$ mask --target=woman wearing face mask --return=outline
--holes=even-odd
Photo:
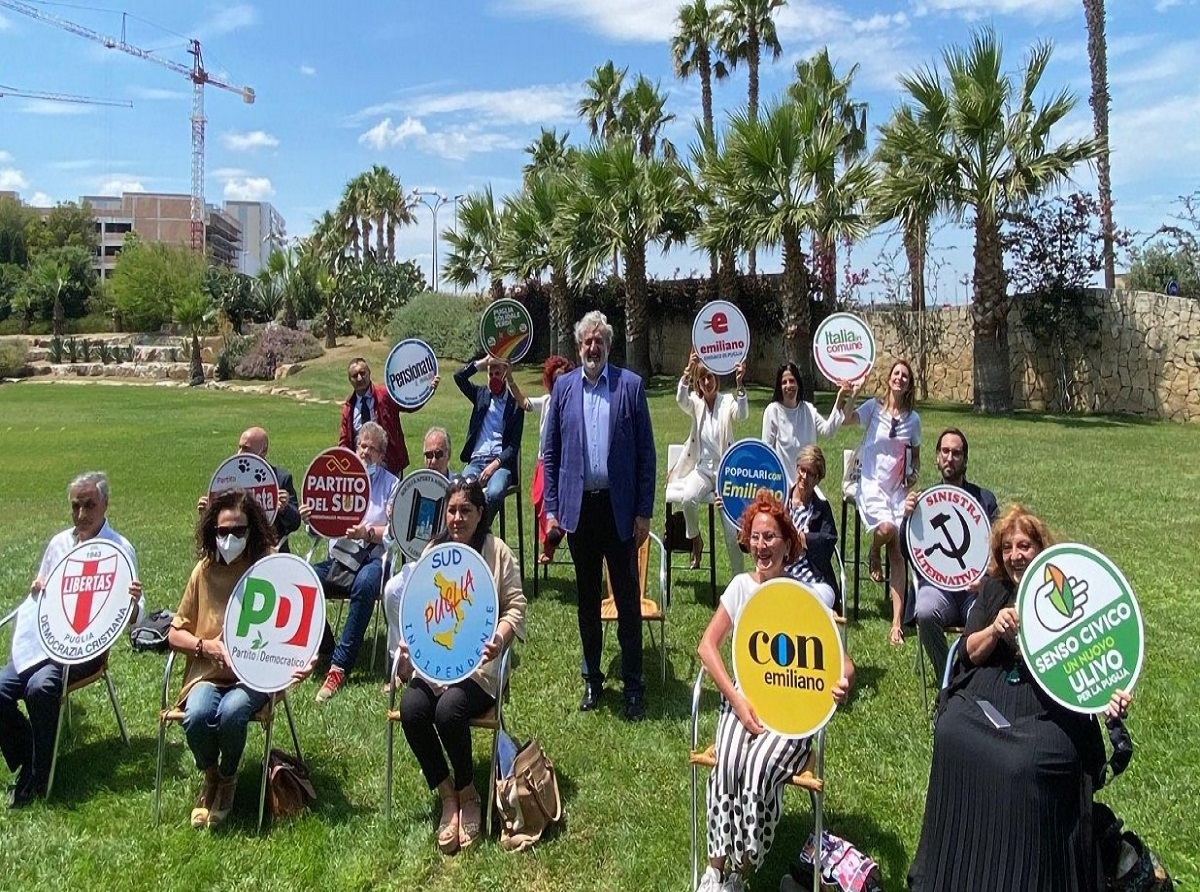
[[[490,533],[484,520],[486,505],[485,493],[478,481],[459,478],[450,484],[445,511],[445,532],[431,543],[454,542],[474,548],[488,565],[498,593],[499,615],[495,634],[485,647],[483,664],[466,680],[447,686],[432,682],[414,672],[405,643],[399,643],[398,677],[407,684],[401,697],[400,709],[402,729],[430,789],[438,792],[441,804],[436,840],[439,850],[448,855],[473,844],[481,832],[481,798],[473,783],[473,768],[469,720],[490,711],[500,693],[499,658],[515,636],[523,639],[526,601],[522,591],[519,565],[508,546]]]
[[[735,368],[736,398],[721,393],[718,377],[701,364],[696,353],[692,352],[677,388],[676,398],[679,409],[691,417],[691,428],[680,459],[668,470],[666,501],[678,505],[685,518],[686,533],[691,545],[691,568],[698,568],[704,551],[699,525],[699,505],[714,494],[717,469],[724,453],[734,441],[733,423],[748,417],[748,403],[743,384],[744,366],[739,363]],[[731,525],[725,524],[727,545],[734,573],[742,572],[743,558],[734,541],[736,532]]]
[[[721,654],[722,643],[730,636],[745,604],[762,583],[785,576],[785,566],[797,558],[801,542],[784,505],[774,496],[762,490],[741,517],[739,536],[749,547],[755,569],[734,577],[727,587],[698,647],[699,658],[721,693],[716,739],[716,766],[709,776],[707,790],[707,847],[709,863],[696,892],[742,892],[744,876],[758,869],[769,851],[780,816],[784,782],[802,768],[808,758],[811,738],[788,739],[764,729],[753,707],[732,680]],[[842,677],[832,691],[837,702],[843,703],[853,682],[854,666],[847,654]]]
[[[274,533],[261,507],[246,490],[231,490],[210,499],[198,522],[194,539],[198,560],[188,581],[168,635],[168,644],[174,651],[188,655],[179,703],[187,713],[183,723],[188,745],[204,778],[201,792],[191,815],[191,827],[215,829],[223,824],[233,806],[238,766],[245,744],[249,719],[267,703],[269,695],[253,691],[236,679],[222,637],[226,607],[237,583],[250,566],[273,550]]]
[[[1020,506],[1011,506],[997,521],[991,531],[991,559],[984,584],[968,618],[953,678],[940,703],[922,834],[908,880],[912,890],[986,889],[1001,892],[1094,892],[1102,888],[1099,856],[1092,833],[1093,792],[1103,781],[1106,755],[1097,717],[1068,710],[1051,700],[1034,681],[1017,645],[1016,591],[1031,560],[1053,542],[1045,523]],[[1105,712],[1110,717],[1123,718],[1132,699],[1125,691],[1115,691]]]
[[[779,455],[790,487],[796,481],[795,473],[798,455],[801,449],[814,443],[817,436],[830,437],[838,431],[843,421],[842,407],[850,388],[841,384],[828,418],[823,418],[811,401],[802,397],[802,379],[798,368],[793,362],[786,362],[778,367],[772,399],[764,411],[761,439]]]

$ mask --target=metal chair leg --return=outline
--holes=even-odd
[[[160,821],[160,812],[163,766],[165,754],[165,745],[166,723],[160,716],[159,722],[155,782],[154,807],[154,822],[157,826]]]
[[[50,771],[47,786],[46,798],[49,799],[53,789],[63,725],[70,708],[69,695],[64,693],[61,699],[54,741]],[[66,674],[64,670],[64,686],[66,683]]]
[[[391,808],[393,777],[394,731],[395,722],[389,719],[386,723],[386,752],[385,785],[384,815],[385,823],[391,820]]]
[[[274,709],[264,727],[264,751],[260,787],[260,797],[258,813],[258,833],[262,833],[264,824],[266,793],[269,776],[269,760],[272,744],[274,717]]]
[[[110,676],[106,670],[104,677],[110,701],[114,711],[122,741],[127,746],[129,746],[129,737],[127,731],[126,725],[123,718],[116,695],[115,687]]]
[[[715,526],[715,515],[714,506],[710,503],[708,521],[709,543],[709,558],[710,594],[713,609],[716,610],[718,600],[715,559],[716,561]]]
[[[493,731],[489,777],[487,788],[487,812],[485,822],[485,833],[490,838],[493,828],[493,815],[495,807],[495,790],[496,784],[495,780],[497,771],[499,723]]]
[[[699,876],[697,814],[697,766],[693,763],[691,767],[691,842],[692,888],[697,888],[699,881]]]

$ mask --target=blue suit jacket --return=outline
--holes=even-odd
[[[455,383],[473,405],[467,433],[459,458],[464,462],[469,462],[483,427],[484,419],[493,399],[487,387],[474,384],[470,379],[477,369],[476,361],[470,361],[454,374]],[[516,405],[516,401],[509,394],[503,415],[502,450],[499,457],[502,466],[509,470],[514,483],[519,480],[519,457],[525,413]]]
[[[610,434],[608,460],[610,493],[617,533],[623,541],[633,537],[635,517],[652,517],[656,479],[656,454],[644,384],[640,376],[611,364],[607,367],[610,396]],[[543,456],[544,504],[546,513],[555,515],[561,527],[569,533],[577,530],[582,500],[586,460],[584,432],[582,368],[559,377],[554,386],[549,407]]]

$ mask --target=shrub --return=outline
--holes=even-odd
[[[48,358],[51,363],[56,364],[62,364],[64,357],[64,344],[62,338],[55,337],[49,342],[48,349]]]
[[[93,342],[89,339],[85,338],[81,340],[80,349],[80,355],[83,363],[88,363],[92,362],[93,356]]]
[[[0,377],[13,377],[18,375],[26,364],[27,345],[23,338],[0,342]]]
[[[408,338],[418,338],[428,343],[438,357],[466,361],[478,353],[478,339],[479,323],[483,308],[490,302],[488,298],[467,297],[444,293],[425,292],[414,297],[396,312],[389,327],[389,334],[393,342]]]
[[[93,312],[77,319],[67,319],[66,324],[67,331],[74,334],[97,333],[109,332],[114,330],[114,319],[110,313],[97,313]]]
[[[67,361],[71,364],[78,362],[79,352],[79,348],[75,338],[71,337],[65,342],[65,346]]]
[[[281,365],[316,358],[324,352],[319,342],[310,334],[272,324],[252,338],[252,343],[236,366],[236,374],[241,378],[272,380],[276,369]]]
[[[114,347],[105,341],[100,341],[97,346],[98,348],[98,358],[101,363],[106,365],[114,361]]]

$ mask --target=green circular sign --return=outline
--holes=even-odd
[[[1140,610],[1131,586],[1116,565],[1103,554],[1086,546],[1066,542],[1041,551],[1027,567],[1018,589],[1019,643],[1025,660],[1039,686],[1057,703],[1076,712],[1101,713],[1116,689],[1131,690],[1141,670],[1144,654],[1144,630]]]
[[[509,298],[503,298],[488,305],[483,311],[480,321],[480,344],[487,353],[496,358],[511,363],[517,362],[527,354],[533,342],[533,319],[529,312],[519,301]]]

